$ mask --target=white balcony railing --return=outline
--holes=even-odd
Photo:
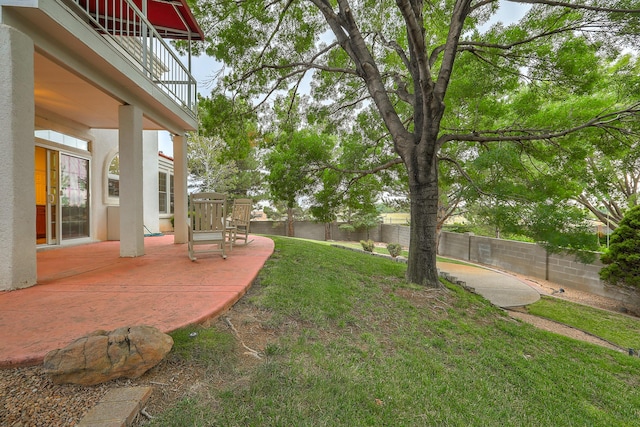
[[[120,47],[131,62],[137,67],[164,92],[183,108],[195,116],[196,112],[196,82],[194,78],[172,49],[162,38],[140,9],[131,0],[73,0],[86,15],[92,25],[111,43]]]

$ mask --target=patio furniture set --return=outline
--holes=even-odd
[[[247,245],[252,242],[249,238],[250,215],[252,206],[252,199],[237,199],[233,200],[231,211],[228,217],[228,199],[226,193],[206,192],[190,194],[189,209],[190,223],[188,229],[188,248],[189,258],[193,261],[197,261],[196,254],[207,253],[221,253],[223,260],[227,257],[227,249],[232,250],[234,245]]]

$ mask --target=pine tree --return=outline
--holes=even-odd
[[[610,241],[610,246],[606,253],[602,255],[601,260],[606,265],[600,272],[601,279],[611,284],[621,284],[640,287],[640,205],[637,205],[627,211],[618,228],[612,233]]]

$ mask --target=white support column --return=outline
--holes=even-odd
[[[188,239],[187,220],[187,174],[187,141],[185,135],[173,135],[174,172],[174,243],[186,243]]]
[[[145,131],[143,134],[143,141],[144,177],[143,181],[144,201],[144,220],[145,232],[156,233],[160,232],[159,221],[159,186],[158,135],[158,131]]]
[[[143,138],[142,125],[143,117],[142,110],[132,105],[121,105],[119,109],[119,143],[120,189],[119,197],[120,203],[120,257],[136,257],[144,255],[144,231],[143,174]]]
[[[34,43],[29,37],[9,26],[0,23],[0,104],[0,176],[0,290],[18,289],[34,285],[37,279],[36,248],[36,219],[34,170],[35,166],[34,143]]]

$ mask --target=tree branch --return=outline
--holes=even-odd
[[[275,27],[264,46],[258,57],[259,60],[262,59],[267,48],[270,46],[271,42],[279,30],[286,14],[286,13],[293,1],[294,0],[288,0],[284,7],[282,12],[279,14],[278,21]],[[276,3],[272,3],[266,6],[267,8]]]
[[[437,157],[439,161],[446,161],[452,164],[455,168],[469,183],[478,193],[485,196],[492,197],[493,195],[482,190],[475,182],[472,178],[463,168],[457,160],[451,157],[445,155],[441,155]]]
[[[384,45],[390,48],[396,52],[402,61],[406,68],[410,68],[410,62],[405,51],[402,48],[396,41],[387,41],[383,34],[377,33],[373,36],[381,39],[383,44]]]
[[[448,33],[442,63],[436,84],[434,88],[434,93],[439,103],[443,103],[445,94],[450,80],[456,55],[457,50],[464,25],[464,22],[470,11],[471,0],[458,0],[454,8]]]
[[[595,216],[601,222],[608,225],[611,230],[615,230],[618,226],[619,222],[623,217],[616,215],[615,207],[610,203],[606,201],[601,201],[609,213],[608,215],[604,213],[595,207],[588,199],[584,194],[582,194],[574,198],[574,200],[581,204]]]
[[[609,7],[594,6],[582,4],[576,4],[562,1],[544,0],[506,0],[514,3],[533,4],[540,4],[552,6],[558,6],[576,10],[585,10],[601,12],[614,13],[640,13],[640,9],[609,8]]]
[[[497,3],[497,0],[483,0],[474,5],[470,7],[470,12],[472,12],[488,4]]]
[[[410,54],[418,64],[418,68],[426,75],[420,75],[420,80],[426,84],[426,82],[431,82],[430,70],[426,56],[426,49],[423,32],[423,21],[421,15],[421,1],[416,9],[410,0],[397,0],[396,3],[406,24],[407,32],[407,36],[409,40],[409,45],[411,49]]]
[[[468,41],[461,41],[458,46],[471,46],[497,49],[504,50],[509,50],[520,45],[528,44],[538,39],[543,38],[562,33],[577,31],[585,26],[577,26],[567,26],[539,33],[527,38],[508,44],[503,44]]]
[[[447,134],[443,135],[438,139],[441,144],[452,141],[487,142],[495,142],[549,140],[560,138],[584,129],[594,127],[606,129],[613,127],[609,124],[618,121],[625,117],[640,114],[640,101],[623,110],[613,112],[601,115],[580,125],[560,131],[544,131],[540,129],[508,129],[481,131],[476,131],[470,134]]]
[[[325,65],[315,63],[314,61],[328,52],[338,45],[337,43],[332,43],[316,53],[306,62],[293,62],[282,65],[265,64],[257,68],[249,70],[239,78],[231,83],[234,84],[247,79],[249,77],[261,71],[266,69],[281,70],[301,67],[306,71],[312,69],[316,69],[331,72],[342,73],[354,75],[358,75],[355,69],[329,67]]]
[[[401,158],[397,157],[383,164],[368,170],[358,170],[342,169],[335,166],[329,165],[325,165],[325,168],[339,172],[345,174],[353,174],[358,175],[358,178],[365,177],[363,176],[374,174],[383,170],[388,169],[396,165],[404,163]]]

